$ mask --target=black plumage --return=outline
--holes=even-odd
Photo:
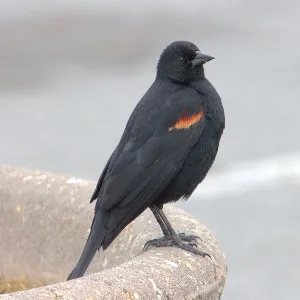
[[[118,145],[109,159],[100,177],[91,201],[97,200],[95,208],[95,214],[88,240],[78,263],[67,279],[82,277],[97,250],[101,248],[105,250],[123,229],[140,214],[149,207],[160,225],[164,234],[163,238],[150,241],[144,246],[176,246],[203,256],[207,254],[193,247],[192,243],[195,237],[176,233],[167,219],[162,210],[164,204],[170,202],[189,197],[198,185],[205,177],[215,159],[225,124],[224,112],[220,97],[209,81],[205,78],[203,65],[214,57],[203,54],[193,43],[179,41],[171,44],[163,52],[158,62],[156,79],[149,89],[137,105],[129,119],[124,132]]]

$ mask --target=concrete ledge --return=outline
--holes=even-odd
[[[86,240],[93,214],[94,205],[89,205],[89,199],[96,183],[60,175],[0,165],[0,275],[7,277],[26,275],[33,281],[41,280],[51,285],[25,291],[0,296],[0,300],[29,299],[84,299],[88,300],[105,299],[208,299],[220,299],[226,276],[226,267],[223,254],[220,250],[217,242],[209,230],[183,211],[172,205],[167,206],[165,211],[175,226],[176,230],[200,236],[199,247],[212,255],[212,259],[198,257],[176,248],[149,249],[146,253],[141,251],[146,240],[161,237],[161,231],[154,218],[148,210],[126,228],[107,251],[98,253],[87,272],[88,276],[68,282],[63,282],[77,261]]]

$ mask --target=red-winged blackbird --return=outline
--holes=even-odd
[[[164,203],[176,201],[182,198],[187,199],[206,175],[214,161],[217,153],[221,136],[225,127],[225,117],[221,100],[216,90],[205,77],[203,65],[214,58],[203,53],[191,42],[177,41],[168,46],[161,55],[158,63],[156,79],[137,105],[130,117],[120,141],[107,163],[101,175],[91,199],[91,202],[97,199],[94,218],[91,227],[91,231],[82,254],[77,265],[69,276],[68,280],[83,276],[97,250],[101,248],[105,250],[125,227],[145,210],[149,207],[161,227],[164,237],[146,242],[145,248],[152,246],[175,246],[203,256],[207,254],[194,248],[195,236],[178,235],[172,227],[162,210]]]

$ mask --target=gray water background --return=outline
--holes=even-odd
[[[0,8],[0,163],[24,166],[69,174],[96,180],[111,152],[117,144],[129,115],[135,105],[154,79],[157,59],[162,49],[173,40],[182,39],[194,41],[203,51],[215,56],[216,60],[206,65],[206,75],[221,94],[226,112],[226,129],[212,173],[224,168],[231,163],[268,158],[280,154],[299,153],[300,141],[299,95],[300,61],[299,41],[300,31],[300,2],[294,0],[286,1],[228,1],[217,2],[199,1],[102,1],[98,3],[91,1],[67,1],[1,0]],[[287,182],[279,187],[260,188],[247,193],[214,197],[209,199],[193,199],[180,205],[212,229],[224,250],[229,269],[223,299],[263,299],[299,299],[300,241],[298,229],[300,225],[299,183]]]

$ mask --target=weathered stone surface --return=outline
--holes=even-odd
[[[51,285],[35,289],[0,296],[0,300],[29,299],[90,299],[203,299],[211,300],[220,298],[226,277],[226,267],[223,254],[220,250],[217,242],[209,230],[183,211],[172,205],[166,206],[166,213],[178,231],[197,235],[202,239],[198,241],[198,247],[211,254],[212,258],[203,258],[172,247],[155,249],[151,248],[145,252],[141,251],[146,240],[161,236],[161,231],[154,218],[148,210],[123,230],[122,234],[117,238],[108,250],[97,254],[86,274],[92,274],[73,281],[63,282],[77,261],[86,240],[93,214],[94,205],[88,203],[95,184],[87,181],[65,176],[20,168],[1,166],[0,171],[0,271],[6,277],[26,275],[34,281],[41,280]]]

